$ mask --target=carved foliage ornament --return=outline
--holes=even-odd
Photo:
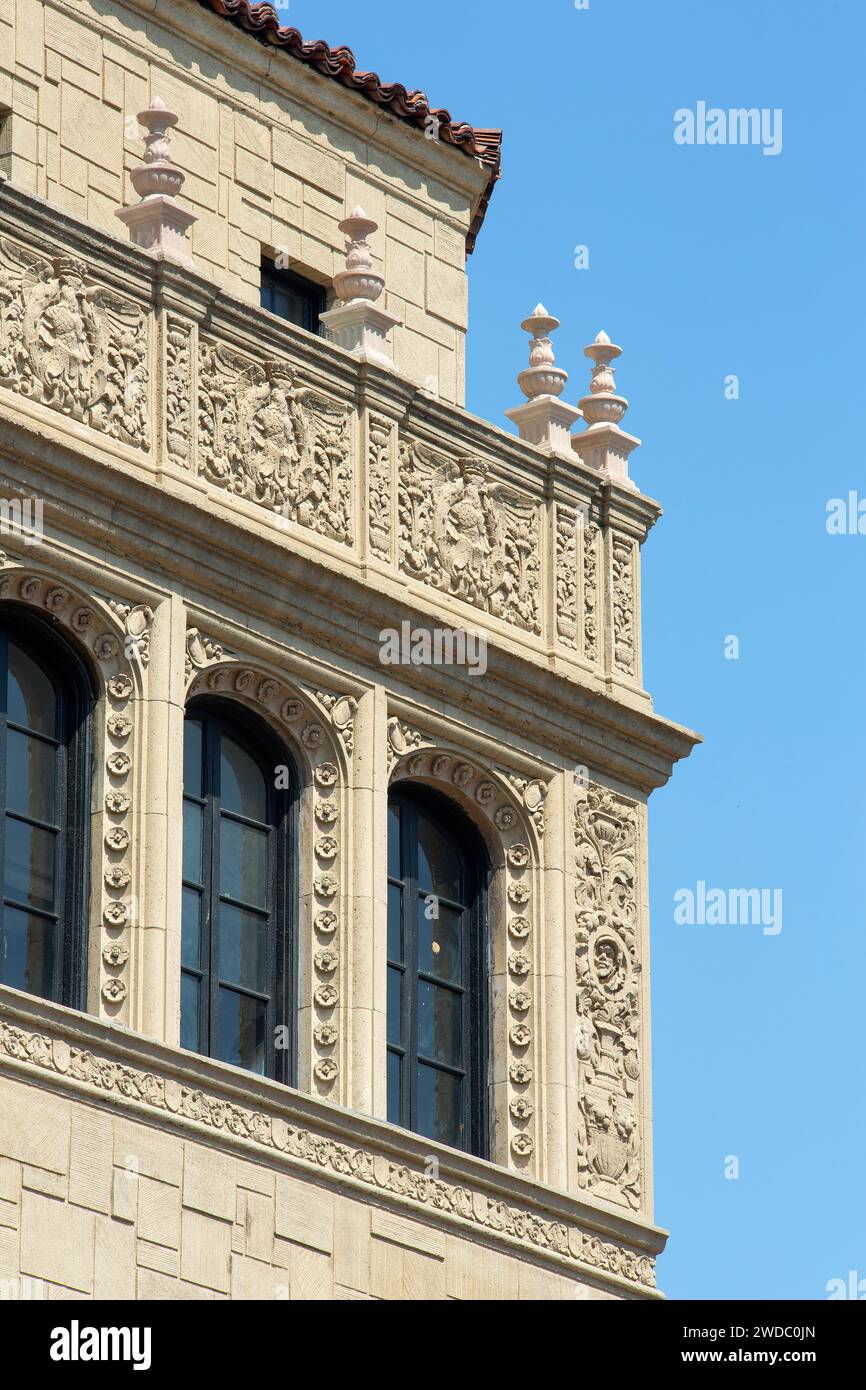
[[[399,496],[399,566],[406,574],[535,634],[540,633],[540,598],[539,517],[536,505],[508,486],[490,480],[488,466],[476,457],[447,461],[422,444],[403,439],[400,444]]]
[[[352,435],[349,409],[309,388],[299,388],[294,371],[284,363],[270,360],[258,365],[228,349],[203,343],[199,355],[198,448],[200,474],[208,481],[273,510],[279,524],[295,523],[347,545],[352,542]]]
[[[640,1100],[640,962],[638,946],[636,807],[625,799],[595,787],[577,801],[575,815],[577,1038],[580,1078],[578,1157],[580,1184],[637,1211],[641,1204],[641,1136],[639,1130]]]
[[[90,282],[84,261],[67,254],[45,259],[5,239],[0,239],[0,384],[137,448],[149,449],[149,404],[148,333],[146,319],[137,305],[109,289]]]

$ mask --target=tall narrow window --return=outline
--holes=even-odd
[[[390,799],[388,847],[388,985],[387,990],[388,1120],[432,1139],[483,1156],[486,1146],[487,1074],[487,986],[483,851],[472,828],[459,811],[444,800],[401,788]]]
[[[182,929],[181,1046],[286,1083],[292,1076],[291,999],[292,798],[286,754],[266,729],[213,706],[192,706],[185,722]]]
[[[65,644],[45,624],[23,620],[13,614],[0,619],[0,863],[2,867],[2,917],[0,921],[0,983],[76,1008],[83,1008],[85,981],[85,925],[88,828],[88,733],[90,686],[83,668]]]

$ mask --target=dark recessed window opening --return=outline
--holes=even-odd
[[[89,678],[77,657],[46,624],[5,613],[0,624],[0,861],[2,868],[2,916],[0,920],[0,983],[73,1008],[83,1008],[86,978],[86,908],[89,831],[89,722],[92,696]]]
[[[180,1046],[288,1084],[293,1075],[293,1006],[294,794],[295,778],[285,751],[261,723],[215,706],[192,704],[186,717],[184,742],[181,1033]]]
[[[388,868],[387,1103],[389,1121],[427,1137],[480,1156],[487,1155],[487,1032],[486,857],[476,833],[458,808],[419,789],[398,789],[389,800]]]
[[[326,306],[326,295],[323,287],[291,271],[278,268],[271,260],[263,260],[261,268],[261,307],[315,334],[320,333],[320,317]]]

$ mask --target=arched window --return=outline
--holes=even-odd
[[[292,1079],[293,1054],[292,977],[294,776],[283,748],[264,725],[221,704],[192,704],[185,720],[181,1020],[181,1046],[286,1083]]]
[[[45,623],[10,610],[0,614],[0,800],[0,860],[3,882],[2,918],[0,922],[0,983],[75,1008],[84,1008],[86,976],[86,906],[89,829],[89,716],[93,692],[83,666],[63,641]]]
[[[486,1152],[488,1061],[487,1026],[487,960],[485,906],[486,859],[479,837],[463,814],[446,800],[418,789],[398,788],[389,801],[388,874],[387,1100],[389,1121],[423,1135],[481,1156]]]

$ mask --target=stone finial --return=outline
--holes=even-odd
[[[543,395],[560,396],[568,379],[568,373],[563,369],[555,366],[555,358],[550,336],[560,325],[560,321],[549,314],[544,305],[538,304],[530,316],[521,323],[521,328],[531,336],[529,358],[530,366],[518,375],[518,384],[528,400]]]
[[[518,374],[517,381],[528,403],[505,412],[506,416],[517,424],[521,438],[550,452],[568,454],[571,428],[581,415],[580,410],[559,400],[568,379],[568,372],[555,365],[555,358],[550,336],[559,326],[559,320],[550,314],[542,304],[538,304],[530,316],[522,322],[521,328],[530,335],[529,367]]]
[[[618,427],[628,408],[628,400],[616,393],[614,361],[622,354],[622,348],[612,343],[603,329],[583,351],[593,362],[589,392],[579,403],[587,424],[586,430],[572,438],[571,445],[585,462],[625,486],[633,489],[637,488],[628,475],[628,459],[631,452],[640,445],[640,440]]]
[[[131,181],[141,199],[139,203],[117,210],[115,215],[127,225],[133,243],[152,253],[188,266],[192,263],[186,235],[189,228],[197,219],[197,215],[179,205],[175,200],[185,180],[185,173],[175,165],[171,156],[169,131],[178,121],[177,115],[168,110],[161,98],[153,97],[148,108],[138,113],[138,121],[146,130],[143,162],[131,171]]]
[[[374,271],[372,253],[367,238],[378,229],[378,224],[366,214],[359,204],[349,216],[338,224],[339,229],[347,238],[345,268],[334,276],[334,287],[342,303],[349,303],[361,299],[372,301],[378,300],[384,288],[384,278]]]
[[[591,375],[590,394],[579,403],[590,428],[602,423],[619,423],[628,409],[628,400],[616,394],[615,371],[611,364],[622,354],[622,349],[612,343],[608,335],[602,329],[593,342],[585,348],[583,353],[595,363]]]
[[[378,229],[378,224],[359,205],[339,225],[339,229],[347,238],[345,267],[334,275],[333,282],[340,304],[320,316],[331,340],[361,358],[392,369],[393,364],[388,336],[391,329],[401,321],[375,304],[384,290],[384,277],[375,270],[368,238]]]

